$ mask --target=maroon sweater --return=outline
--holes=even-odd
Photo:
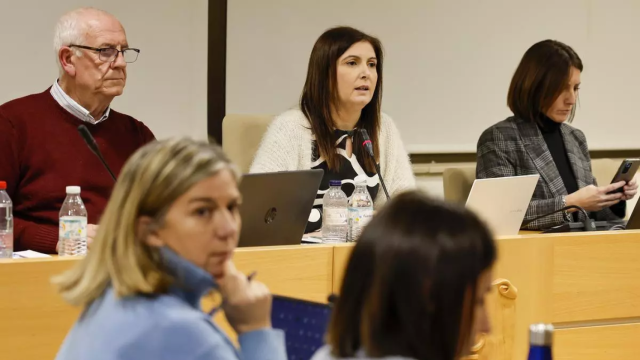
[[[152,132],[142,123],[129,116],[110,110],[109,118],[95,125],[81,121],[60,106],[47,88],[45,92],[13,100],[0,106],[0,181],[7,181],[7,191],[13,202],[14,226],[14,249],[18,251],[28,249],[46,253],[54,253],[58,237],[58,227],[59,211],[66,196],[65,187],[71,185],[81,186],[81,195],[87,210],[89,224],[97,224],[110,196],[114,182],[99,160],[87,146],[77,131],[78,125],[85,124],[95,139],[107,163],[117,177],[126,160],[139,148],[154,139]]]

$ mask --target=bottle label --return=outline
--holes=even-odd
[[[323,223],[327,225],[339,226],[340,225],[347,225],[348,218],[347,209],[331,208],[333,209],[324,209],[324,214]]]
[[[79,216],[66,216],[59,219],[59,236],[60,240],[86,240],[87,224],[87,218]]]
[[[352,226],[364,227],[369,223],[373,216],[373,208],[349,208],[349,219],[351,222]]]

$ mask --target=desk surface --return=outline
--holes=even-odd
[[[50,283],[51,276],[61,273],[78,262],[79,258],[53,258],[1,260],[0,265],[0,343],[3,360],[53,359],[61,343],[79,314],[79,310],[64,303]],[[238,269],[246,273],[257,271],[256,278],[267,285],[274,293],[324,302],[332,287],[333,247],[324,245],[294,246],[259,248],[241,248],[234,253],[234,260]],[[225,330],[230,330],[222,316],[216,319]],[[209,299],[203,299],[203,308],[209,308],[213,301]]]
[[[608,358],[635,358],[640,348],[640,342],[630,340],[640,336],[640,307],[634,306],[640,303],[640,231],[571,233],[565,234],[528,234],[498,238],[499,260],[495,265],[494,278],[505,278],[518,288],[516,319],[517,324],[514,359],[526,359],[528,325],[535,322],[553,322],[558,329],[556,336],[555,357],[561,360],[577,359],[586,360]],[[50,284],[50,277],[67,269],[80,259],[51,258],[46,259],[21,259],[0,261],[0,342],[3,346],[3,359],[50,359],[54,357],[61,342],[80,311],[63,303]],[[352,244],[339,245],[313,245],[261,248],[241,248],[236,251],[234,259],[239,269],[247,273],[257,270],[257,278],[268,285],[274,293],[323,302],[331,291],[338,291],[344,267],[351,251]]]

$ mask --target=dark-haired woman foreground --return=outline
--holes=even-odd
[[[485,297],[491,287],[491,267],[496,257],[494,240],[485,226],[470,211],[433,200],[418,192],[407,192],[396,197],[378,213],[364,231],[354,249],[346,269],[338,300],[335,305],[327,337],[328,345],[320,350],[311,360],[356,359],[380,359],[453,360],[468,354],[477,332],[490,332],[485,305]]]

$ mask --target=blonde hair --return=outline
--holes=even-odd
[[[225,169],[231,170],[237,181],[239,177],[236,169],[217,145],[185,138],[151,142],[132,155],[123,168],[98,227],[97,235],[86,258],[70,270],[53,278],[53,282],[64,299],[72,305],[87,306],[100,297],[108,286],[112,286],[117,296],[122,297],[137,294],[156,294],[166,292],[173,279],[165,271],[157,248],[149,245],[139,237],[138,221],[141,216],[152,218],[149,231],[160,227],[169,208],[175,201],[197,183]]]

